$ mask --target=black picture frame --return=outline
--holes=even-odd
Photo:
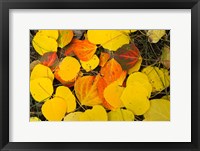
[[[133,151],[141,150],[139,151],[153,150],[174,151],[172,150],[181,151],[200,151],[200,109],[199,96],[200,96],[198,92],[200,84],[199,76],[200,74],[200,52],[199,54],[200,46],[200,4],[199,0],[94,0],[96,1],[88,0],[27,0],[0,0],[0,34],[1,32],[0,41],[0,102],[0,140],[0,148],[5,151],[10,150],[14,151],[27,150],[94,150],[135,150]],[[191,74],[192,80],[191,79],[192,109],[191,118],[192,120],[191,125],[192,129],[191,134],[192,137],[191,142],[167,142],[163,143],[153,142],[141,142],[133,143],[123,142],[119,143],[111,142],[97,142],[93,143],[89,142],[88,143],[78,142],[68,143],[70,142],[63,143],[59,142],[49,143],[46,142],[42,143],[36,142],[32,143],[28,142],[9,142],[9,9],[86,9],[91,9],[191,9],[191,41],[192,59],[191,57],[192,70]]]

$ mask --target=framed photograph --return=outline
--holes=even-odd
[[[1,63],[0,67],[1,79],[1,108],[0,112],[1,118],[0,144],[1,150],[95,150],[109,150],[113,149],[120,150],[191,150],[196,151],[200,150],[199,137],[199,98],[198,94],[199,80],[199,16],[200,4],[199,0],[177,0],[173,1],[165,0],[161,1],[153,0],[101,1],[78,1],[30,0],[26,1],[22,0],[1,0],[0,4],[1,14],[0,28],[1,32],[0,50]]]

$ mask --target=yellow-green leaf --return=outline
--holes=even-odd
[[[65,100],[67,104],[67,113],[74,111],[76,108],[76,100],[75,96],[74,96],[69,88],[64,86],[60,86],[58,87],[57,88],[55,93],[55,97],[59,97]]]
[[[149,109],[150,105],[148,98],[148,92],[146,88],[141,84],[139,82],[135,82],[133,85],[129,86],[126,87],[123,92],[121,96],[121,99],[124,105],[128,110],[132,111],[134,115],[142,115]]]
[[[33,69],[31,73],[30,81],[31,80],[33,80],[39,78],[49,78],[53,83],[54,77],[54,75],[49,67],[45,66],[41,64],[37,64]]]
[[[141,71],[146,74],[148,77],[150,84],[151,82],[152,88],[152,92],[162,91],[163,90],[169,86],[170,85],[170,81],[169,72],[167,69],[163,69],[163,68],[160,69],[157,67],[148,66]]]
[[[52,38],[56,40],[57,40],[58,36],[58,30],[39,30],[38,34],[39,33],[42,34],[50,38]]]
[[[110,111],[108,114],[108,120],[111,121],[134,121],[134,115],[131,111],[123,109],[118,109],[114,111]]]
[[[88,36],[88,40],[92,43],[96,44],[100,44],[104,47],[102,48],[109,49],[111,51],[115,51],[123,45],[126,44],[128,44],[130,40],[129,35],[127,33],[120,30],[88,30],[87,34]]]
[[[95,69],[99,64],[99,57],[98,59],[97,55],[94,55],[90,60],[86,61],[81,61],[80,59],[80,62],[83,68],[84,69],[88,72]]]
[[[50,97],[53,93],[53,88],[52,81],[48,78],[36,78],[38,79],[31,80],[30,83],[30,90],[31,94],[34,99],[35,100],[39,102],[44,101]]]
[[[145,121],[170,121],[170,101],[163,99],[155,99],[150,101],[150,107],[148,111],[144,114]]]
[[[38,117],[30,117],[30,122],[36,122],[41,121]]]
[[[105,108],[100,105],[96,105],[94,106],[92,107],[94,108],[86,110],[83,114],[80,115],[79,120],[82,121],[107,121],[108,119],[108,117]]]
[[[152,43],[157,43],[166,33],[166,31],[164,30],[148,30],[147,34],[146,34],[148,37],[148,41]]]
[[[66,45],[70,43],[73,37],[73,35],[74,35],[72,30],[59,30],[59,36],[57,42],[58,40],[58,46],[61,48],[65,47]]]
[[[79,118],[82,113],[83,115],[83,112],[73,112],[75,113],[71,113],[65,116],[64,121],[79,121]]]
[[[66,112],[67,104],[65,100],[61,98],[57,97],[55,97],[51,99],[46,101],[42,106],[41,111],[42,109],[42,113],[47,120],[50,121],[61,121],[64,117]]]
[[[148,97],[152,96],[151,95],[152,89],[152,87],[150,83],[146,74],[140,72],[136,72],[132,73],[127,79],[126,84],[128,86],[135,85],[133,84],[138,82],[143,85],[144,89],[145,87],[148,92]]]
[[[38,32],[34,37],[32,41],[32,44],[37,53],[40,53],[38,54],[42,55],[47,52],[57,52],[57,49],[58,45],[56,40],[47,36],[40,32]]]

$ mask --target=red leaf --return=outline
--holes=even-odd
[[[115,60],[120,64],[123,70],[128,70],[134,66],[137,62],[140,55],[138,48],[133,44],[126,44],[124,45],[120,48],[118,49],[114,55]]]
[[[49,68],[53,69],[58,65],[59,61],[58,57],[56,53],[57,52],[48,52],[44,54],[40,59],[41,63],[46,66],[51,67]]]

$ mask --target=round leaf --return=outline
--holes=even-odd
[[[80,62],[83,68],[84,69],[88,72],[95,69],[99,64],[99,57],[98,59],[97,55],[94,55],[90,60],[86,61],[81,61],[80,59]]]
[[[123,109],[119,109],[115,111],[110,111],[108,114],[108,120],[111,121],[134,121],[134,116],[132,112],[128,110]]]

